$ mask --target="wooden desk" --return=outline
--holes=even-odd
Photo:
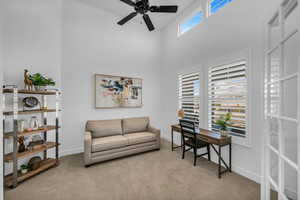
[[[227,172],[231,172],[231,167],[232,147],[231,136],[225,137],[220,137],[222,136],[218,133],[203,129],[200,128],[197,137],[200,140],[209,143],[210,145],[216,153],[218,157],[218,176],[220,179],[222,174]],[[175,146],[174,148],[173,139],[173,132],[176,132],[181,133],[181,129],[180,125],[176,124],[171,126],[171,137],[172,147],[172,151],[176,148],[182,147],[182,138],[181,141],[181,146]],[[229,164],[226,163],[222,157],[222,150],[221,152],[223,146],[229,146]],[[222,171],[221,169],[221,165],[223,162],[224,166],[225,164],[226,170]],[[214,145],[218,146],[218,151],[216,148]]]

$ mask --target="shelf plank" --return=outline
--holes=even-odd
[[[56,143],[54,142],[47,142],[46,144],[41,147],[38,148],[33,150],[28,150],[24,152],[20,153],[17,154],[17,158],[21,158],[36,154],[44,151],[48,149],[54,148],[56,145]],[[4,156],[4,161],[7,162],[11,162],[13,159],[13,153],[9,153]]]
[[[56,112],[56,109],[34,109],[34,110],[18,111],[18,114],[21,115],[32,114],[39,113],[52,112]],[[8,112],[3,112],[3,115],[7,116],[12,115],[13,115],[13,111],[6,111]]]
[[[17,135],[18,137],[25,136],[23,137],[35,134],[42,133],[47,131],[51,131],[56,129],[56,126],[50,125],[49,125],[44,128],[39,128],[38,130],[26,131],[22,132],[18,132]],[[5,139],[9,139],[13,137],[14,132],[6,132],[8,133],[4,133],[4,137]]]
[[[39,95],[56,95],[56,92],[54,91],[36,91],[22,90],[18,90],[18,93],[23,94]],[[13,93],[13,89],[3,89],[3,93],[5,94],[9,93]]]
[[[24,181],[46,170],[52,167],[57,165],[58,164],[55,159],[49,158],[47,159],[42,161],[39,168],[35,170],[29,172],[25,174],[21,174],[19,171],[17,181],[19,183]],[[8,188],[9,187],[13,186],[13,175],[11,174],[6,176],[5,175],[4,181],[5,179],[5,184]]]

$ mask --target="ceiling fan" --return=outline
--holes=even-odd
[[[178,6],[174,5],[164,6],[150,6],[149,4],[149,0],[138,0],[135,2],[131,0],[119,0],[129,5],[130,6],[134,7],[135,12],[133,12],[118,22],[119,25],[123,25],[133,18],[139,14],[143,15],[143,18],[149,30],[149,31],[153,31],[155,28],[148,14],[146,13],[150,12],[167,13],[176,13],[178,9]]]

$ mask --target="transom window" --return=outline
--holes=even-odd
[[[189,73],[191,74],[179,75],[179,108],[183,110],[184,112],[184,119],[186,120],[194,121],[197,127],[199,124],[199,118],[200,98],[200,88],[199,73]]]
[[[229,3],[233,1],[234,0],[210,0],[208,4],[208,9],[209,15],[211,15],[217,13],[218,11]]]
[[[246,65],[246,61],[241,61],[235,63],[213,67],[209,68],[209,84],[208,88],[209,94],[209,111],[208,115],[209,123],[209,128],[218,132],[219,128],[216,122],[221,117],[230,112],[232,116],[228,130],[231,135],[246,137],[246,129],[247,97],[247,88]]]
[[[198,12],[186,21],[183,23],[179,24],[179,28],[178,33],[179,36],[187,32],[193,28],[201,23],[203,19],[204,15],[202,11],[200,11]]]

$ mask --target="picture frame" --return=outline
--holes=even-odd
[[[143,83],[143,79],[123,76],[108,75],[102,74],[95,74],[95,109],[103,109],[126,108],[141,108],[143,105],[142,95]]]

